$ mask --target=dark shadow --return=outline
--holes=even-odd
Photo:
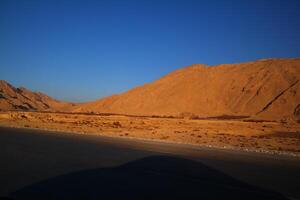
[[[204,119],[211,120],[209,119],[214,120],[235,120],[248,118],[251,116],[247,116],[231,115],[222,115],[218,116],[215,116],[203,118],[197,118],[200,119]]]
[[[290,132],[286,131],[288,132],[273,132],[269,134],[266,134],[266,136],[271,137],[284,138],[299,139],[300,139],[300,132]]]
[[[197,162],[185,159],[165,156],[154,156],[137,160],[117,167],[86,170],[55,177],[48,180],[31,185],[15,192],[12,196],[16,199],[64,200],[69,199],[71,200],[82,199],[157,199],[235,199],[251,200],[286,199],[281,195],[276,193],[243,183],[223,173]]]

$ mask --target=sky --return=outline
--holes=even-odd
[[[76,102],[89,101],[116,93],[124,92],[129,89],[155,80],[178,68],[197,63],[212,65],[227,63],[236,63],[266,58],[277,58],[300,57],[300,0],[282,0],[211,0],[207,1],[177,0],[141,0],[137,1],[131,0],[81,0],[34,0],[0,0],[0,78],[9,82],[15,86],[24,86],[34,91],[41,91],[57,99]]]

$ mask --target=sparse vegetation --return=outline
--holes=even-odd
[[[118,128],[122,127],[121,123],[119,121],[115,121],[114,123],[113,121],[113,126],[114,128]]]
[[[300,151],[300,126],[295,123],[286,123],[284,127],[281,122],[258,121],[260,122],[246,121],[243,119],[231,121],[218,119],[193,120],[178,118],[172,118],[175,120],[170,120],[166,118],[140,117],[133,117],[114,115],[103,115],[100,117],[97,115],[82,115],[55,113],[20,112],[7,112],[1,114],[0,121],[0,125],[10,124],[8,125],[19,126],[29,128],[31,127],[64,131],[71,131],[81,133],[96,134],[125,137],[133,137],[151,139],[157,139],[178,142],[185,142],[203,145],[227,146],[243,148],[278,149],[285,151],[289,150],[295,152]]]

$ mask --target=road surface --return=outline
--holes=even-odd
[[[0,196],[4,199],[127,199],[300,199],[300,159],[292,157],[228,150],[199,147],[191,145],[139,140],[124,138],[115,138],[100,136],[84,135],[37,130],[0,127]]]

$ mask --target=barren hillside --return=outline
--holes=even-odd
[[[267,119],[300,119],[300,58],[293,59],[265,59],[246,63],[217,65],[219,66],[193,65],[177,70],[152,83],[137,87],[122,94],[110,96],[96,101],[83,104],[77,106],[74,112],[96,112],[129,114],[140,115],[196,115],[200,117],[206,117],[226,115],[243,116],[252,116]]]
[[[16,88],[5,81],[0,80],[0,110],[12,110],[35,111],[67,111],[71,109],[75,104],[64,102],[59,101],[52,98],[42,93],[38,92],[33,92],[23,87]]]
[[[250,116],[256,118],[276,120],[287,119],[300,120],[300,58],[293,59],[265,59],[251,62],[236,64],[227,64],[215,66],[210,66],[198,64],[186,67],[175,71],[151,83],[140,86],[121,94],[115,95],[91,102],[76,104],[58,101],[40,92],[33,92],[22,87],[16,88],[4,81],[0,81],[0,110],[18,110],[74,112],[112,113],[138,115],[181,116],[213,117],[220,116]]]

